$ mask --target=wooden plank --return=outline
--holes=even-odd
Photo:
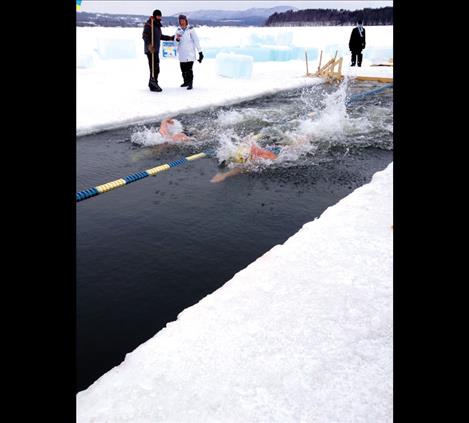
[[[322,58],[323,51],[321,50],[319,63],[317,71],[318,74],[320,71],[321,66]]]
[[[364,76],[353,76],[355,79],[360,80],[368,81],[387,82],[393,82],[393,78],[386,77],[382,77]]]
[[[333,63],[329,63],[329,64],[324,66],[320,73],[320,74],[324,75],[330,73],[332,68]]]
[[[321,73],[331,65],[332,62],[333,64],[334,59],[330,59],[318,72],[318,74]]]

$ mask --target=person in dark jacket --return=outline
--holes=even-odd
[[[357,63],[358,67],[361,67],[362,60],[363,54],[362,56],[362,51],[365,47],[366,42],[365,41],[365,30],[362,25],[362,21],[360,19],[357,23],[357,27],[355,27],[352,31],[349,43],[349,48],[351,52],[352,57],[351,62],[351,66],[355,66],[358,57],[358,61]]]
[[[158,75],[160,71],[159,62],[159,58],[160,40],[173,41],[175,36],[167,36],[162,34],[161,26],[161,17],[162,15],[160,10],[154,10],[152,16],[147,21],[144,26],[142,37],[144,41],[144,52],[147,56],[150,70],[150,76],[149,87],[151,91],[161,92],[162,90],[158,83]],[[153,38],[154,44],[152,44],[151,25],[153,20]],[[154,74],[154,79],[152,76],[152,62],[154,66],[153,72]],[[154,62],[152,59],[152,53],[154,57]]]

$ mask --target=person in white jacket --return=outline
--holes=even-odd
[[[176,31],[175,39],[178,43],[177,48],[177,52],[180,63],[180,66],[184,82],[180,87],[186,87],[190,91],[193,87],[193,72],[192,70],[193,64],[196,59],[196,48],[199,53],[198,63],[201,63],[204,58],[198,37],[193,26],[188,24],[187,16],[183,15],[179,15],[179,25]]]

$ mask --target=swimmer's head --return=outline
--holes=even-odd
[[[227,167],[230,164],[242,164],[247,162],[250,156],[250,152],[251,148],[249,144],[241,144],[236,147],[236,150],[232,151],[229,157],[223,160],[218,166],[221,168]]]
[[[175,119],[172,119],[168,120],[169,125],[170,124],[167,129],[168,129],[168,132],[172,135],[183,132],[183,128],[181,122]]]
[[[256,134],[252,133],[249,133],[244,139],[244,141],[251,142],[256,142],[263,136],[260,133]]]
[[[250,145],[242,144],[238,146],[231,159],[232,162],[237,163],[239,164],[244,163],[248,160],[250,155],[251,147]]]

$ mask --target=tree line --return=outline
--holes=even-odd
[[[142,27],[149,17],[145,15],[128,15],[81,12],[76,14],[76,26],[83,27]],[[204,25],[211,26],[263,26],[265,18],[258,16],[253,16],[233,20],[221,19],[217,20],[199,19],[193,19],[189,17],[190,24],[196,26]],[[162,20],[164,26],[178,26],[178,18],[171,16],[164,16]]]
[[[355,26],[358,20],[362,20],[364,26],[389,25],[393,25],[393,7],[384,7],[382,8],[365,8],[360,10],[328,9],[306,9],[295,11],[291,10],[280,13],[275,13],[266,20],[265,26]]]

